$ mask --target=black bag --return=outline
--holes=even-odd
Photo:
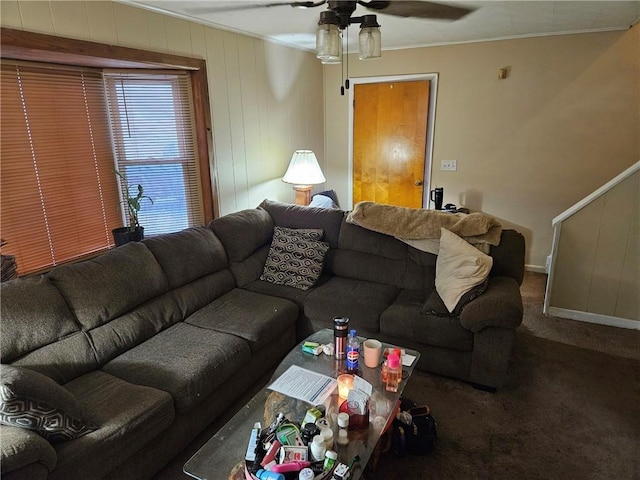
[[[427,406],[415,406],[415,403],[407,399],[403,399],[401,405],[401,411],[393,422],[393,430],[392,447],[394,452],[401,456],[406,454],[417,455],[427,455],[432,452],[437,442],[437,436],[436,423]]]

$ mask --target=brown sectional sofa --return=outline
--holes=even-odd
[[[159,469],[248,388],[272,368],[298,341],[317,329],[331,327],[334,316],[346,316],[361,336],[374,337],[419,350],[422,355],[418,368],[490,388],[499,387],[504,378],[515,330],[523,316],[519,289],[524,269],[524,240],[516,231],[503,231],[501,244],[490,251],[494,261],[487,291],[464,308],[458,319],[422,313],[425,300],[434,287],[436,256],[419,251],[393,238],[346,223],[344,211],[294,206],[265,200],[261,206],[215,219],[210,225],[124,245],[91,260],[61,266],[44,275],[19,279],[1,285],[2,334],[0,343],[2,364],[25,367],[50,377],[74,395],[97,430],[74,440],[52,444],[32,431],[0,424],[2,479],[147,478]],[[268,253],[275,225],[294,228],[322,228],[329,247],[320,280],[307,291],[261,281],[260,277]]]

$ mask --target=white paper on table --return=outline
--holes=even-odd
[[[277,379],[267,388],[291,397],[304,401],[313,405],[318,405],[323,403],[330,396],[337,386],[337,380],[333,378],[292,365]]]
[[[416,356],[408,354],[403,354],[402,359],[402,365],[408,367],[412,365],[416,357]]]
[[[371,395],[373,390],[373,386],[368,382],[362,378],[356,375],[354,375],[353,389],[364,392],[367,396],[367,398]]]

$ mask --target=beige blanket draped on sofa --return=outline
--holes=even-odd
[[[491,245],[499,245],[502,228],[501,224],[493,217],[484,213],[476,212],[470,214],[458,213],[448,213],[443,211],[409,208],[382,204],[368,201],[357,203],[347,217],[347,222],[381,233],[393,236],[417,249],[437,254],[439,247],[440,229],[443,227],[461,237],[487,254]]]

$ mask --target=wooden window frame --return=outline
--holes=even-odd
[[[206,223],[219,216],[219,208],[214,174],[215,170],[210,168],[209,159],[213,159],[213,143],[206,63],[204,59],[148,51],[56,36],[2,27],[0,31],[0,57],[20,60],[105,68],[170,69],[185,70],[189,72],[193,94],[197,141],[197,152],[201,181],[204,215]]]

